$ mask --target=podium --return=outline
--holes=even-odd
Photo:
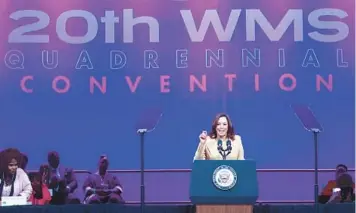
[[[253,207],[258,197],[258,188],[256,168],[256,162],[251,160],[195,160],[193,164],[190,187],[190,199],[192,203],[196,205],[197,213],[253,213]]]

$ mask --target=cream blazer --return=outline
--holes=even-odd
[[[25,196],[28,200],[31,195],[33,190],[32,187],[31,183],[28,176],[25,171],[20,168],[18,168],[16,172],[16,177],[14,183],[14,191],[13,196]],[[3,196],[5,196],[4,193]],[[0,182],[1,184],[1,179]]]
[[[200,142],[198,147],[195,153],[194,160],[223,160],[223,158],[220,154],[217,148],[218,143],[218,139],[213,139],[208,136],[205,143]],[[235,140],[232,140],[231,143],[232,148],[231,152],[226,158],[226,160],[245,160],[244,155],[244,151],[241,138],[239,135],[235,135]],[[222,142],[223,149],[227,149],[227,140]]]

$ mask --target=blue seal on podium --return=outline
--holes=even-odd
[[[213,177],[213,182],[216,187],[221,190],[229,190],[236,186],[237,180],[237,174],[235,170],[231,167],[226,165],[221,165],[214,170]]]

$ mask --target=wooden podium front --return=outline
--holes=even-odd
[[[196,208],[196,212],[199,213],[253,213],[253,206],[251,205],[197,205]]]

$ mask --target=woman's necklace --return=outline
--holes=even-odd
[[[7,186],[12,185],[13,179],[13,177],[6,176],[8,177],[4,178],[5,184]]]
[[[10,179],[6,179],[5,182],[5,186],[8,186],[12,184],[12,181]]]

